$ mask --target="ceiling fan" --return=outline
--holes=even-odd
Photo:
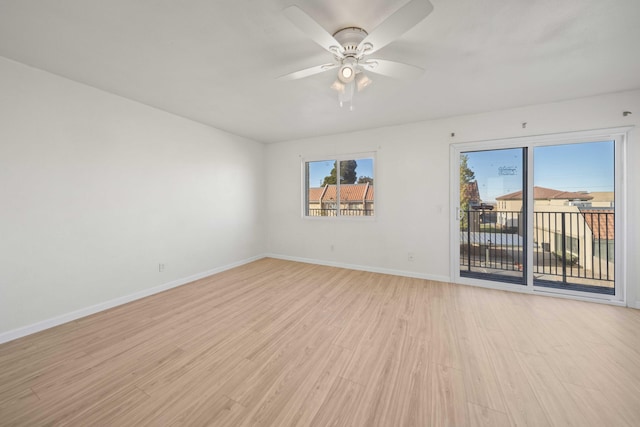
[[[284,9],[285,16],[311,39],[333,55],[333,62],[328,63],[301,70],[279,77],[280,80],[290,80],[303,78],[338,68],[337,78],[331,87],[338,92],[338,98],[341,107],[347,104],[353,111],[353,96],[356,90],[361,91],[373,81],[363,72],[367,71],[396,78],[415,78],[421,75],[424,70],[415,66],[394,61],[368,57],[370,55],[389,44],[415,26],[432,12],[433,6],[429,0],[411,0],[391,15],[370,33],[359,27],[344,28],[331,35],[319,24],[295,4]]]

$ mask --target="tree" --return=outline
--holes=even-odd
[[[353,184],[356,182],[357,178],[356,170],[357,166],[357,161],[353,160],[340,161],[340,184]]]
[[[462,154],[460,157],[460,164],[459,168],[460,178],[460,207],[462,215],[461,218],[461,228],[465,229],[468,225],[468,217],[464,213],[469,210],[470,195],[468,189],[469,184],[475,179],[475,174],[468,165],[468,155]]]
[[[357,176],[356,172],[357,164],[356,160],[346,160],[344,161],[340,161],[340,184],[352,184],[356,182]],[[325,177],[322,186],[329,184],[330,185],[335,185],[337,182],[337,175],[336,168],[337,162],[335,162],[333,168],[330,172],[330,175]]]
[[[368,183],[372,186],[374,182],[373,178],[366,176],[360,176],[357,181],[357,184],[364,184]]]
[[[330,175],[325,177],[322,183],[322,187],[328,184],[330,185],[334,185],[337,183],[336,178],[336,163],[334,163],[334,166],[330,172]]]

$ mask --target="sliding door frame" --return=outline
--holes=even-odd
[[[450,146],[450,221],[450,277],[454,283],[520,292],[553,295],[562,297],[621,305],[626,304],[626,234],[626,147],[627,133],[633,128],[627,127],[592,130],[490,140],[455,143]],[[534,163],[534,148],[538,147],[579,143],[600,142],[602,141],[614,141],[615,158],[615,231],[615,295],[601,295],[571,290],[534,286],[533,267],[533,247],[532,238],[534,231],[533,217],[534,207],[533,193],[534,179],[533,173]],[[463,152],[506,149],[526,148],[527,175],[525,180],[526,186],[526,231],[527,239],[525,251],[526,256],[525,285],[511,284],[461,276],[460,271],[460,189],[459,158]]]

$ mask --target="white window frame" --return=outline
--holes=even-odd
[[[315,221],[333,221],[337,220],[356,221],[375,221],[377,216],[376,200],[378,199],[378,188],[376,187],[377,179],[377,163],[376,152],[360,152],[356,153],[350,153],[337,155],[309,156],[301,157],[301,215],[303,219]],[[358,216],[340,215],[340,186],[339,179],[337,179],[337,186],[336,190],[337,198],[336,202],[338,207],[335,216],[312,216],[306,215],[307,209],[307,199],[306,164],[311,162],[330,161],[328,162],[364,159],[370,157],[373,161],[373,167],[372,167],[374,183],[374,214],[369,216]],[[338,169],[337,175],[340,173]]]
[[[450,144],[450,210],[452,214],[450,224],[450,279],[455,283],[520,292],[552,295],[581,300],[607,303],[617,305],[625,305],[628,291],[628,279],[625,274],[627,262],[626,239],[627,234],[626,219],[626,187],[626,154],[627,134],[633,127],[613,128],[522,137]],[[615,206],[616,210],[615,221],[616,236],[615,243],[615,263],[616,293],[615,297],[604,295],[602,297],[594,295],[585,296],[580,292],[568,290],[534,287],[532,268],[528,269],[525,285],[513,285],[477,279],[461,277],[459,269],[459,248],[452,244],[459,239],[459,155],[467,151],[488,150],[512,148],[529,148],[527,180],[533,188],[533,176],[534,148],[544,146],[578,143],[598,142],[608,140],[615,142],[615,184],[614,189],[616,196]],[[528,191],[527,218],[533,218],[534,203],[532,191]],[[527,236],[533,236],[533,221],[527,221]],[[527,265],[533,265],[533,251],[527,250]]]

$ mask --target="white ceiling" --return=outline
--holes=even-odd
[[[374,84],[356,95],[354,112],[339,108],[336,93],[329,88],[336,75],[330,72],[295,81],[277,81],[276,76],[331,61],[331,55],[312,42],[282,15],[282,8],[296,3],[331,33],[348,26],[360,26],[370,31],[407,0],[135,0],[0,0],[0,55],[257,141],[272,142],[561,100],[611,92],[640,88],[640,0],[432,0],[434,12],[400,39],[379,51],[375,56],[418,65],[427,71],[416,81],[402,81],[373,74]]]

